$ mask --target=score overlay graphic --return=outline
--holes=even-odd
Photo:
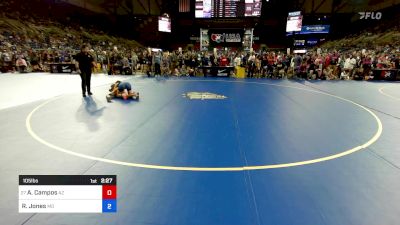
[[[19,204],[18,208],[20,213],[115,213],[117,210],[117,179],[116,175],[19,175]]]

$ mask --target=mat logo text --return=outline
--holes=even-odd
[[[192,99],[207,100],[214,99],[212,100],[221,99],[226,99],[227,97],[223,95],[213,94],[215,93],[203,92],[189,92],[181,95],[186,98],[193,100]]]

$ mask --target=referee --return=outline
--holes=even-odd
[[[77,72],[79,73],[82,81],[81,85],[82,89],[82,93],[83,97],[86,97],[86,90],[88,94],[88,95],[92,95],[91,88],[91,78],[92,68],[94,65],[94,61],[93,56],[89,54],[89,47],[86,45],[82,45],[81,50],[82,51],[74,56],[76,68],[78,68]]]

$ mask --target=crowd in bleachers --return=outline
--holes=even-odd
[[[205,71],[202,67],[230,66],[235,67],[237,71],[240,67],[245,69],[247,77],[251,77],[260,78],[264,77],[273,78],[290,78],[295,77],[307,79],[325,79],[329,80],[342,79],[368,79],[373,75],[371,70],[398,70],[400,57],[399,46],[376,46],[372,49],[367,49],[331,50],[312,50],[304,54],[290,54],[280,51],[253,52],[219,51],[171,51],[160,52],[147,49],[141,49],[125,56],[116,49],[112,52],[110,59],[103,61],[108,63],[109,74],[119,74],[124,73],[128,74],[139,71],[152,75],[177,76],[189,76],[204,75]],[[103,68],[108,66],[103,64]]]
[[[46,19],[40,19],[27,16],[26,17],[17,15],[13,16],[0,16],[0,73],[20,71],[23,72],[38,72],[40,71],[49,72],[51,63],[71,63],[73,55],[79,52],[80,46],[87,43],[91,44],[91,53],[96,56],[98,61],[101,62],[110,57],[112,50],[118,48],[118,52],[124,55],[130,54],[132,50],[138,50],[141,45],[132,40],[111,36],[92,28],[86,28],[74,24],[65,25],[57,22],[53,22]]]
[[[251,52],[247,51],[197,51],[189,50],[161,51],[142,47],[138,44],[129,40],[110,37],[98,31],[80,27],[65,26],[61,24],[37,20],[28,17],[23,21],[5,17],[0,24],[0,72],[36,72],[40,71],[49,72],[51,63],[73,63],[73,57],[79,50],[83,43],[90,43],[90,51],[98,65],[95,72],[99,72],[111,74],[133,74],[141,72],[150,76],[154,75],[175,76],[188,76],[205,75],[204,66],[233,66],[237,75],[241,68],[245,70],[245,76],[259,78],[285,78],[324,79],[330,80],[341,79],[368,79],[374,75],[372,71],[383,70],[380,76],[388,76],[387,71],[394,73],[399,70],[400,36],[397,27],[373,35],[368,33],[362,33],[334,41],[330,41],[304,54],[289,54],[285,51],[264,51],[256,50]]]
[[[200,67],[209,66],[231,66],[237,69],[240,67],[245,69],[247,77],[290,78],[295,77],[307,79],[325,79],[329,80],[340,79],[367,79],[372,75],[372,71],[377,69],[398,70],[400,54],[398,48],[386,46],[369,49],[329,50],[316,50],[303,54],[288,54],[280,51],[250,52],[219,51],[215,52],[199,51],[170,51],[160,52],[142,48],[127,49],[112,45],[92,45],[91,51],[98,64],[97,72],[102,72],[110,74],[133,74],[140,71],[149,75],[196,76],[205,72]],[[74,54],[79,50],[68,46],[68,39],[50,40],[50,43],[57,43],[55,47],[51,44],[40,50],[31,47],[27,49],[21,50],[20,46],[14,44],[12,40],[20,40],[18,36],[3,34],[0,38],[3,48],[0,56],[1,72],[18,71],[48,71],[48,63],[72,63]],[[28,44],[37,44],[29,39]]]

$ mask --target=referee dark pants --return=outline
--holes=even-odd
[[[91,71],[87,71],[81,70],[81,71],[80,75],[81,79],[82,94],[85,95],[87,90],[88,94],[91,94]]]

